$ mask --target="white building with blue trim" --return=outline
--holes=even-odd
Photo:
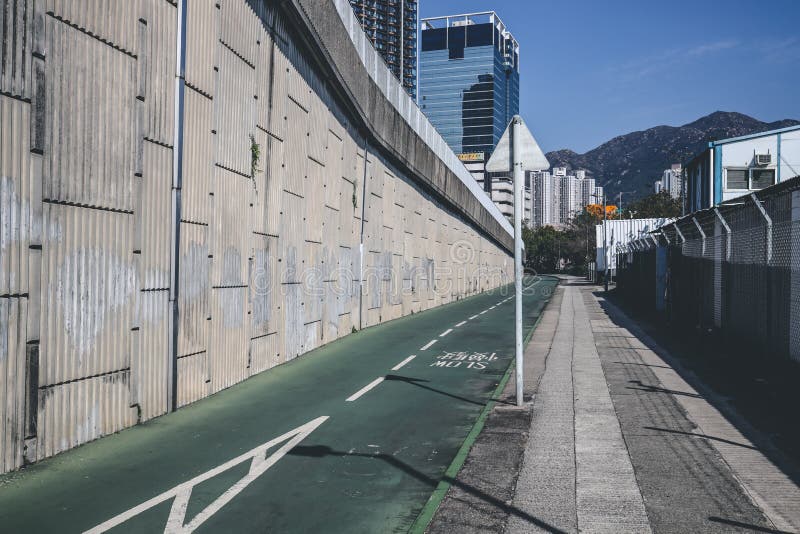
[[[712,207],[726,201],[782,182],[800,175],[800,125],[744,136],[709,142],[708,148],[696,156],[686,167],[685,208],[688,213]]]

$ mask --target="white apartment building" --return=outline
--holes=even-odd
[[[589,204],[602,202],[603,188],[596,185],[596,181],[592,178],[588,178],[585,170],[577,170],[574,175],[568,173],[565,167],[556,167],[550,172],[529,172],[527,180],[530,184],[531,198],[531,226],[536,227],[548,225],[558,227],[564,227]]]
[[[683,169],[681,164],[677,163],[672,165],[670,169],[664,170],[661,180],[655,181],[654,188],[655,193],[659,193],[663,191],[667,191],[673,199],[678,199],[682,197],[682,187],[683,183],[682,178]]]

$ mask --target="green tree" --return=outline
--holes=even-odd
[[[673,218],[681,216],[682,212],[682,204],[680,199],[673,199],[668,192],[664,191],[639,199],[628,205],[624,211],[623,218]]]
[[[543,273],[550,272],[554,272],[558,270],[559,256],[559,246],[561,241],[563,241],[563,233],[552,226],[546,226],[533,229],[525,227],[523,230],[523,241],[525,245],[526,253],[526,265],[530,268]]]

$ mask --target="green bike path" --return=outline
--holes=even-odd
[[[0,532],[348,532],[406,532],[418,516],[511,363],[514,355],[514,303],[510,288],[502,288],[358,332],[183,409],[0,478]],[[523,296],[526,334],[532,329],[557,280],[541,277]]]

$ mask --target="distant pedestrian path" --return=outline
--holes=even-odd
[[[800,494],[795,471],[783,465],[781,469],[739,429],[746,426],[735,416],[723,416],[714,405],[720,400],[689,385],[671,357],[593,287],[570,279],[556,291],[526,351],[526,378],[532,402],[523,410],[498,403],[427,531],[432,532],[591,532],[595,533],[702,532],[800,532]],[[502,451],[502,458],[485,452]]]

